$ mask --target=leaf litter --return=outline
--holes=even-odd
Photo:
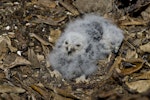
[[[17,98],[30,99],[34,99],[67,100],[80,99],[93,100],[97,99],[116,100],[122,100],[141,99],[148,100],[149,98],[150,87],[149,83],[150,79],[149,71],[150,67],[150,23],[149,19],[150,13],[150,4],[149,0],[134,0],[125,2],[120,0],[107,1],[103,0],[89,0],[88,2],[85,0],[43,0],[19,1],[7,0],[1,0],[0,3],[0,21],[1,25],[0,26],[0,74],[0,89],[0,99],[11,99],[15,100]],[[68,22],[81,15],[85,13],[95,13],[111,19],[124,31],[125,38],[119,51],[117,55],[111,54],[109,58],[101,61],[99,61],[99,68],[98,72],[93,75],[89,76],[86,80],[83,77],[77,80],[73,80],[69,81],[64,80],[59,73],[51,69],[50,65],[46,65],[47,54],[51,52],[55,43]]]

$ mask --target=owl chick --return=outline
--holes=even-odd
[[[106,58],[111,52],[117,52],[120,45],[124,37],[121,30],[107,20],[99,16],[91,14],[88,14],[81,18],[69,23],[64,31],[56,43],[56,44],[53,50],[48,56],[48,60],[50,63],[53,69],[58,70],[62,75],[65,79],[72,79],[83,75],[87,76],[90,75],[96,71],[98,66],[97,65],[98,60]]]

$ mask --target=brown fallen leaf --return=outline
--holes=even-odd
[[[79,88],[79,92],[77,89],[77,91],[73,91],[71,86],[66,86],[68,87],[64,87],[60,88],[54,87],[54,89],[53,89],[55,93],[56,93],[64,97],[75,99],[84,100],[82,99],[89,100],[90,100],[91,96],[91,92],[93,92],[88,90],[89,91],[82,91],[82,89],[80,90]],[[83,95],[78,95],[81,94]]]
[[[36,15],[37,17],[38,18],[33,21],[35,23],[44,23],[50,25],[56,26],[61,22],[67,18],[67,16],[57,17],[58,18],[54,17],[56,18],[49,17],[51,16],[47,17],[39,15]]]
[[[138,55],[136,51],[134,50],[128,49],[126,55],[126,57],[124,58],[129,59],[134,58],[138,58]]]
[[[40,54],[42,55],[38,54],[37,53],[37,58],[40,62],[45,60],[45,59],[44,55]]]
[[[9,37],[6,35],[1,35],[0,38],[0,43],[3,42],[5,42],[10,50],[12,52],[16,52],[17,50],[17,48],[16,48],[11,45],[11,41]]]
[[[140,49],[144,52],[150,53],[150,42],[146,44],[140,46]]]
[[[91,100],[91,97],[92,93],[96,90],[94,89],[87,89],[88,85],[87,87],[87,84],[81,83],[82,84],[77,84],[75,83],[71,84],[66,81],[62,80],[64,81],[61,80],[62,83],[63,81],[62,85],[60,82],[60,86],[57,87],[56,85],[59,85],[57,84],[51,83],[46,85],[46,87],[53,91],[54,91],[54,93],[64,97],[69,98],[74,100],[78,99],[76,100]],[[57,83],[61,81],[59,80],[55,82],[57,82]],[[93,85],[92,83],[91,87]],[[93,87],[95,87],[94,85]],[[83,88],[84,86],[84,90]]]
[[[0,85],[0,93],[24,93],[26,91],[24,89],[19,87],[7,85]]]
[[[7,43],[5,41],[1,41],[0,44],[0,49],[1,47],[0,52],[0,60],[4,59],[7,54],[7,53],[9,50],[7,46]]]
[[[140,93],[146,92],[150,87],[150,80],[138,80],[140,81],[128,82],[124,83],[131,89],[129,90],[133,90],[136,91]]]
[[[113,95],[117,95],[117,90],[115,89],[105,92],[106,91],[101,91],[99,90],[97,94],[98,94],[98,97],[103,98],[111,97]]]
[[[4,100],[12,100],[9,94],[7,93],[2,93],[1,96]]]
[[[147,25],[148,22],[146,21],[134,19],[128,16],[124,16],[126,17],[123,17],[123,21],[121,18],[120,21],[120,25],[124,26],[137,25]]]
[[[51,90],[55,92],[53,93],[60,95],[64,97],[76,99],[78,99],[73,93],[72,88],[73,87],[69,86],[61,88],[55,86],[51,84],[48,84],[47,87]]]
[[[105,16],[109,15],[110,11],[111,12],[113,8],[113,1],[111,0],[88,0],[88,3],[87,0],[74,0],[73,3],[73,5],[77,8],[79,12],[83,14],[88,13],[92,13],[92,12],[102,15],[107,15]],[[118,13],[117,17],[119,15]]]
[[[34,51],[32,51],[34,50],[29,48],[28,51],[28,60],[30,61],[33,68],[40,68],[41,66],[41,65]]]
[[[49,73],[50,73],[50,76],[53,77],[58,78],[58,79],[62,78],[62,75],[60,74],[61,73],[56,70],[52,71],[47,68]]]
[[[125,38],[125,42],[131,49],[135,50],[137,49],[133,46],[135,45],[131,45],[133,44],[131,43],[127,40]],[[130,34],[130,36],[131,36],[131,35]]]
[[[144,20],[145,20],[149,21],[150,17],[150,5],[147,9],[142,12],[141,13],[142,16]]]
[[[83,75],[75,79],[76,83],[89,83],[89,81],[90,80],[86,79],[85,75]]]
[[[0,65],[0,69],[5,70],[6,69],[10,69],[16,66],[21,65],[31,65],[31,63],[27,60],[24,58],[23,57],[11,54],[9,55],[7,55],[6,60],[5,58],[3,64]]]
[[[73,92],[71,88],[72,87],[68,87],[66,88],[62,88],[64,89],[58,88],[54,88],[54,92],[65,97],[74,98],[75,100],[76,97],[72,94]]]
[[[0,80],[6,78],[6,77],[5,73],[2,73],[1,71],[0,76]]]
[[[50,43],[46,41],[39,36],[33,33],[28,34],[31,36],[29,37],[32,37],[36,39],[40,42],[41,42],[42,45],[47,45],[45,46],[49,45],[53,47],[54,46]]]
[[[144,11],[142,9],[147,7],[150,3],[150,1],[148,0],[137,0],[137,2],[133,5],[131,6],[133,7],[129,6],[131,8],[128,8],[127,14],[128,12],[131,16],[133,13],[136,13],[140,11]]]
[[[122,64],[123,68],[118,70],[120,70],[120,72],[119,73],[123,75],[128,75],[133,73],[137,71],[143,67],[144,62],[145,61],[139,58],[136,59],[128,59],[124,60],[124,62]],[[128,66],[128,65],[132,67],[129,68],[125,68],[126,65]]]
[[[25,88],[28,93],[32,95],[33,100],[36,100],[35,97],[36,94],[32,93],[35,91],[33,89],[26,84],[27,83],[23,81],[18,78],[19,77],[12,76],[15,80],[16,78],[17,83],[18,81],[22,87]],[[31,80],[26,80],[29,82]],[[32,83],[32,82],[31,81],[31,83]]]
[[[120,67],[121,61],[124,59],[120,56],[119,56],[117,57],[116,57],[114,62],[110,69],[109,70],[107,76],[106,75],[105,80],[109,79],[112,75],[115,69],[118,73],[118,68]]]
[[[13,100],[21,100],[21,97],[14,93],[10,93],[10,95],[12,99]]]
[[[61,22],[67,18],[67,16],[63,16],[59,17],[56,17],[52,18],[54,21],[58,23]]]
[[[54,1],[50,0],[31,0],[33,1],[31,2],[36,4],[46,6],[44,7],[55,8],[56,7],[56,3]]]
[[[60,36],[61,34],[61,30],[57,29],[56,30],[52,29],[51,30],[49,38],[49,42],[54,43],[55,43]]]
[[[8,32],[8,37],[11,38],[15,38],[15,33],[13,32]]]
[[[64,2],[61,0],[59,0],[59,3],[65,8],[69,11],[75,16],[79,15],[79,13],[77,9],[72,5],[66,2]]]
[[[136,25],[145,25],[149,22],[139,21],[135,21],[134,20],[130,21],[122,22],[121,25],[123,26]]]
[[[31,85],[31,88],[37,92],[41,95],[46,99],[50,100],[51,97],[50,94],[39,87],[35,85]]]
[[[54,93],[52,93],[53,97],[54,100],[74,100],[74,99],[61,96],[61,95]]]
[[[148,72],[141,73],[137,75],[132,77],[132,80],[150,80],[150,71],[146,71]]]
[[[42,49],[45,56],[46,58],[47,56],[50,52],[50,50],[48,46],[46,46],[42,45]],[[54,47],[53,45],[52,48]]]

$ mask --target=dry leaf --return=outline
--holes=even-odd
[[[49,50],[48,46],[46,46],[42,45],[42,49],[44,53],[45,57],[47,57],[47,56],[50,52],[50,48]],[[53,49],[53,46],[52,47]]]
[[[84,77],[86,76],[84,75],[83,75],[78,78],[76,78],[76,83],[88,83],[90,81]]]
[[[147,52],[150,53],[150,42],[146,44],[140,46],[140,48],[143,52]]]
[[[109,70],[107,76],[106,75],[105,80],[109,79],[112,75],[114,71],[114,69],[119,73],[120,73],[120,69],[118,72],[118,70],[120,66],[120,64],[123,58],[121,56],[117,56],[119,57],[116,57],[114,62],[110,69]]]
[[[55,30],[51,29],[49,40],[49,42],[54,43],[55,43],[60,36],[61,34],[61,30],[57,29]]]
[[[51,76],[51,77],[62,78],[62,75],[56,70],[53,71],[49,70],[48,70]]]
[[[0,43],[3,42],[4,43],[5,42],[6,43],[8,48],[9,48],[11,52],[16,52],[17,50],[17,48],[16,48],[11,45],[11,41],[9,37],[6,35],[1,35],[0,38]]]
[[[126,22],[122,22],[121,25],[125,26],[134,25],[146,25],[147,23],[148,22],[141,21],[137,21],[131,20],[133,21]]]
[[[61,0],[59,0],[59,3],[65,8],[69,11],[75,16],[79,15],[79,13],[77,9],[72,5],[66,2],[64,2]]]
[[[46,6],[44,7],[55,8],[56,7],[56,3],[54,1],[50,0],[38,0],[33,2],[36,3],[36,4]]]
[[[120,25],[124,26],[137,25],[146,25],[148,22],[141,20],[134,19],[128,16],[125,16],[126,19],[121,21],[121,24]],[[127,19],[128,19],[128,20],[127,21]]]
[[[141,13],[141,14],[144,20],[148,20],[149,22],[150,16],[150,6],[145,10]]]
[[[138,58],[136,59],[132,59],[124,60],[126,61],[122,63],[125,63],[123,64],[123,68],[121,70],[120,68],[120,73],[124,75],[128,75],[133,73],[137,71],[143,67],[144,61],[144,60]],[[125,68],[125,65],[127,65],[129,67],[130,65],[130,68]]]
[[[14,93],[10,93],[10,95],[12,99],[13,100],[21,100],[21,97],[18,95]]]
[[[138,56],[138,54],[136,53],[137,52],[129,49],[127,50],[126,59],[137,58]]]
[[[88,0],[88,3],[87,0],[74,0],[73,5],[77,8],[79,12],[83,14],[88,13],[93,13],[91,12],[97,13],[101,15],[107,14],[107,15],[111,12],[113,8],[112,9],[113,5],[112,3],[114,2],[111,0]]]
[[[31,63],[34,69],[35,68],[40,68],[41,65],[34,51],[32,51],[34,50],[29,48],[28,51],[28,59]]]
[[[35,85],[31,85],[31,88],[37,92],[44,97],[44,98],[49,100],[50,98],[50,94],[39,87]]]
[[[150,80],[150,71],[148,71],[141,74],[139,74],[137,75],[132,77],[132,80],[147,80],[145,79]]]
[[[2,73],[1,71],[0,76],[0,80],[6,78],[6,77],[5,73]]]
[[[9,94],[7,93],[2,93],[1,96],[4,100],[12,100]]]
[[[131,83],[127,82],[125,84],[132,90],[134,90],[140,93],[147,91],[150,87],[150,80],[138,80],[140,81],[130,82]]]
[[[45,59],[44,55],[37,54],[37,57],[40,62],[44,60],[45,60]]]
[[[57,100],[74,100],[74,99],[66,97],[64,97],[58,94],[54,93],[51,94],[55,97],[52,99]]]
[[[13,38],[14,40],[15,37],[15,33],[13,32],[8,32],[8,36],[9,38]]]
[[[33,33],[28,34],[31,36],[29,37],[32,37],[36,39],[40,42],[42,43],[40,44],[47,45],[53,45],[43,39],[39,36]]]
[[[65,97],[74,98],[72,99],[77,99],[73,94],[73,92],[70,86],[66,87],[62,88],[64,89],[56,88],[54,88],[54,92],[61,95]]]
[[[117,89],[113,89],[111,90],[106,92],[101,90],[98,91],[98,97],[103,98],[108,98],[112,96],[112,95],[116,95],[117,93]],[[97,96],[97,95],[96,94],[96,96]]]
[[[142,44],[142,40],[143,36],[141,35],[144,33],[141,32],[139,32],[137,33],[138,37],[137,39],[133,40],[132,44],[135,46],[138,46]],[[138,33],[139,33],[139,34],[138,35]]]
[[[53,96],[54,100],[75,100],[70,97],[69,99],[67,96],[62,95],[57,92],[55,92],[57,91],[57,87],[56,87],[50,83],[50,85],[49,83],[47,87],[51,90],[52,90],[51,95]],[[68,90],[70,88],[69,86]],[[56,91],[54,90],[56,89]],[[75,99],[77,99],[76,97]],[[59,90],[58,89],[58,91],[59,91]],[[65,91],[64,90],[64,92],[65,92]],[[73,98],[74,98],[74,97],[73,96]]]
[[[9,56],[8,54],[4,60],[3,64],[0,65],[0,69],[4,70],[13,68],[14,67],[20,65],[31,65],[31,63],[29,61],[24,58],[20,56],[18,56],[14,54],[10,54]]]
[[[6,85],[0,85],[0,93],[24,93],[26,91],[24,89],[14,86]]]
[[[46,24],[55,26],[59,24],[57,23],[59,23],[66,19],[67,17],[68,16],[56,17],[58,18],[53,18],[49,16],[50,17],[40,16],[42,15],[37,15],[37,17],[39,17],[32,22],[39,23],[45,23]]]
[[[0,60],[4,59],[6,55],[9,50],[7,47],[7,43],[5,41],[1,41],[0,44],[0,49],[1,47],[0,52]]]

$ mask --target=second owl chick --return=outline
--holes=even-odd
[[[111,52],[117,52],[120,45],[124,37],[121,30],[107,20],[99,16],[95,15],[88,14],[81,18],[69,23],[59,39],[58,40],[55,46],[55,47],[48,57],[52,68],[59,71],[65,79],[70,79],[78,77],[82,75],[88,76],[95,72],[97,69],[97,62],[98,60],[106,58]]]

